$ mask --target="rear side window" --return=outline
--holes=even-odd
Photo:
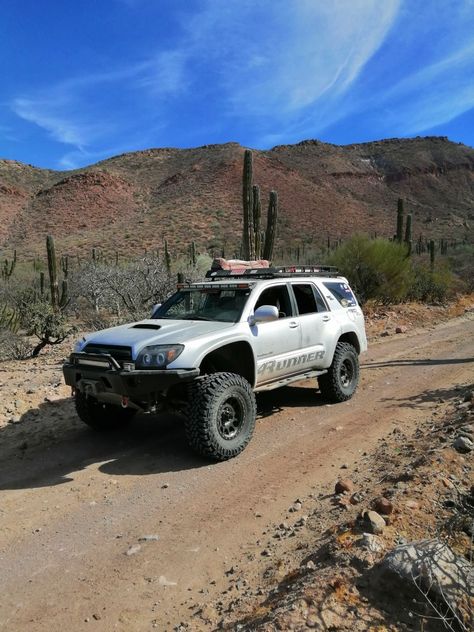
[[[311,284],[292,284],[292,286],[300,315],[313,313],[327,311],[325,304],[315,287]]]
[[[355,297],[347,283],[339,282],[324,282],[323,285],[333,294],[340,304],[344,307],[350,307],[358,305]]]

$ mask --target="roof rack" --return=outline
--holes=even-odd
[[[319,265],[293,266],[283,266],[264,268],[242,268],[230,270],[212,269],[206,273],[206,277],[214,280],[225,277],[242,278],[251,278],[268,279],[291,276],[306,277],[315,276],[334,277],[339,276],[339,272],[337,268],[333,266]]]

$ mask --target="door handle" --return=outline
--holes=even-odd
[[[328,322],[330,320],[330,316],[328,315],[324,315],[322,319],[324,322]]]
[[[292,321],[289,323],[289,327],[291,328],[295,328],[298,327],[298,322]]]

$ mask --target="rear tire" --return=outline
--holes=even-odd
[[[125,408],[111,404],[102,403],[92,396],[86,396],[78,390],[75,395],[75,405],[77,414],[82,421],[93,429],[101,431],[107,431],[122,428],[130,422],[136,413],[135,409]]]
[[[351,398],[357,387],[359,379],[359,361],[357,351],[351,344],[344,342],[339,342],[336,346],[332,364],[329,368],[327,373],[318,377],[318,382],[320,390],[324,398],[331,402],[336,403],[346,401]]]
[[[190,385],[188,412],[185,421],[185,430],[190,447],[199,454],[217,461],[223,461],[234,457],[244,450],[251,438],[254,430],[256,418],[256,409],[255,396],[249,383],[240,375],[231,373],[219,372],[200,377]]]

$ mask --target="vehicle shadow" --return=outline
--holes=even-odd
[[[304,383],[298,383],[283,387],[270,391],[264,391],[257,394],[257,418],[263,418],[271,415],[286,408],[300,407],[313,406],[311,407],[323,406],[327,403],[320,394],[313,380],[310,387],[308,382]]]
[[[93,464],[101,464],[98,470],[115,475],[138,475],[171,472],[209,466],[209,461],[195,455],[188,447],[185,440],[182,418],[176,415],[166,414],[158,416],[137,415],[128,427],[115,431],[97,432],[89,428],[78,419],[71,399],[62,399],[54,402],[46,402],[22,415],[20,421],[0,428],[0,490],[33,488],[54,486],[69,482],[74,479],[73,474]]]
[[[137,415],[128,426],[115,431],[97,432],[87,427],[77,416],[72,399],[68,398],[40,404],[23,414],[19,422],[0,427],[0,490],[48,487],[59,485],[74,480],[74,473],[94,464],[99,464],[99,471],[111,475],[144,475],[171,472],[206,467],[214,462],[194,454],[187,445],[182,417],[167,413],[159,415]],[[293,385],[272,391],[262,393],[257,396],[257,418],[263,418],[286,408],[323,405],[324,401],[314,387]]]

